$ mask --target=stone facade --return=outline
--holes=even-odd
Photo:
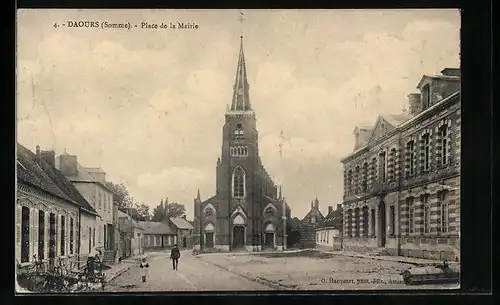
[[[372,130],[370,137],[350,155],[342,160],[344,167],[344,201],[343,222],[344,236],[343,245],[346,250],[367,250],[373,248],[383,248],[388,254],[427,258],[459,260],[460,248],[460,79],[458,69],[444,69],[441,76],[424,76],[418,87],[422,93],[410,95],[410,113],[406,119],[405,115],[391,116],[380,116]]]

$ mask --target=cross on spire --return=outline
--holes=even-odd
[[[240,10],[240,15],[238,19],[238,20],[240,23],[240,36],[242,39],[243,35],[242,33],[243,29],[243,22],[245,21],[244,17],[244,13],[241,11]]]

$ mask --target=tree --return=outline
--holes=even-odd
[[[136,220],[143,221],[150,221],[151,216],[150,215],[149,210],[149,206],[148,206],[145,204],[136,204],[136,208],[138,216],[138,219]]]
[[[151,219],[151,221],[157,222],[161,222],[164,219],[165,215],[165,208],[163,202],[163,200],[161,200],[161,202],[157,207],[153,209],[153,215]]]
[[[134,203],[134,201],[124,183],[116,184],[112,182],[106,182],[106,186],[112,190],[114,194],[113,197],[114,202],[116,202],[119,208],[130,208],[134,207],[133,201]]]
[[[186,210],[184,205],[174,202],[170,203],[167,203],[165,207],[166,216],[170,218],[171,217],[183,217],[185,214]]]

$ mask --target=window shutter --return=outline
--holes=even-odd
[[[80,236],[79,236],[77,220],[75,219],[74,218],[73,225],[74,234],[73,243],[73,253],[78,253],[79,249],[80,240]],[[78,251],[77,249],[78,246]]]
[[[45,220],[44,243],[44,258],[47,259],[49,255],[50,237],[50,214],[49,212],[45,212]]]
[[[34,213],[34,209],[30,207],[29,212],[29,257],[28,261],[31,262],[33,257],[34,251],[34,216],[33,218]]]
[[[65,229],[64,227],[65,233],[65,239],[64,243],[65,249],[65,255],[69,255],[69,240],[70,242],[69,227],[70,217],[67,215],[65,218]]]
[[[33,243],[32,241],[33,247],[33,252],[32,256],[35,256],[37,260],[38,258],[38,245],[39,239],[38,241],[39,233],[39,212],[37,209],[33,209]]]
[[[60,256],[61,252],[61,215],[57,215],[57,219],[56,236],[56,247],[57,251],[55,256],[57,257]]]
[[[16,204],[16,254],[16,258],[20,263],[21,261],[21,248],[22,220],[22,208],[23,207],[18,204]]]

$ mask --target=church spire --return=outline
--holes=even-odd
[[[235,82],[233,89],[233,95],[232,104],[230,110],[233,111],[245,111],[252,110],[249,98],[249,85],[247,79],[246,66],[244,57],[243,46],[243,36],[240,36],[241,41],[240,44],[240,49],[238,62],[237,67]]]
[[[201,201],[200,191],[198,187],[197,194],[197,198],[195,198],[199,201]]]

